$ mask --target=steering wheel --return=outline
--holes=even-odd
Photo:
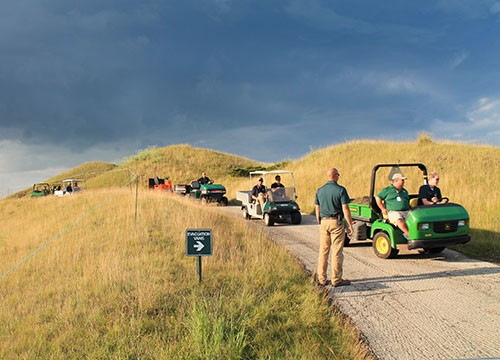
[[[443,197],[441,201],[440,202],[441,204],[445,204],[449,202],[449,198],[447,197]]]

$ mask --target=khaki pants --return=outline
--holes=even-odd
[[[325,284],[327,280],[327,275],[328,257],[330,250],[332,253],[332,284],[334,285],[339,282],[342,278],[343,255],[343,251],[345,236],[345,226],[343,220],[340,226],[337,219],[322,219],[320,226],[320,246],[318,264],[318,280],[320,284]]]

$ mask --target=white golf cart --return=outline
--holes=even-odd
[[[293,224],[301,224],[301,215],[299,206],[295,201],[297,197],[295,191],[294,179],[292,171],[277,171],[256,171],[250,172],[250,183],[251,189],[255,185],[252,180],[261,177],[263,178],[263,184],[266,188],[265,202],[262,208],[259,202],[252,198],[252,191],[238,191],[236,194],[236,199],[242,202],[242,214],[247,219],[255,218],[264,219],[266,226],[272,226],[275,222],[280,223],[289,221]],[[268,183],[274,182],[276,175],[286,175],[285,183],[291,178],[291,186],[281,186],[272,188],[267,186]]]
[[[72,195],[81,191],[86,191],[86,183],[84,179],[65,179],[67,180],[63,180],[63,187],[54,191],[54,195],[59,196],[65,196]]]

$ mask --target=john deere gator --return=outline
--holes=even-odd
[[[391,173],[398,171],[403,167],[417,167],[423,173],[423,184],[427,184],[428,179],[426,166],[420,163],[409,163],[407,164],[380,164],[375,166],[372,171],[370,191],[370,196],[359,199],[354,199],[349,205],[354,223],[353,225],[354,233],[346,241],[347,245],[351,240],[371,240],[374,251],[377,256],[385,259],[395,257],[401,249],[422,249],[431,253],[438,253],[444,250],[447,246],[466,243],[470,241],[469,228],[469,215],[465,208],[458,204],[449,202],[448,198],[444,198],[442,203],[430,206],[417,206],[418,194],[410,194],[410,204],[411,208],[406,223],[409,230],[408,240],[404,237],[402,231],[384,217],[375,200],[375,189],[377,170],[388,167],[392,168]]]

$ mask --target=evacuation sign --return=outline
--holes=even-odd
[[[186,256],[212,256],[212,229],[186,229]]]

